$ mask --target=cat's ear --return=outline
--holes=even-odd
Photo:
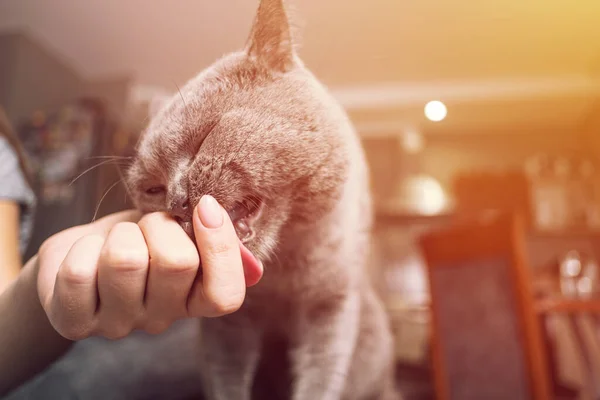
[[[270,69],[282,72],[286,72],[292,68],[294,64],[294,52],[289,23],[283,0],[261,0],[258,9],[256,17],[248,41],[246,50],[249,57],[256,60]]]

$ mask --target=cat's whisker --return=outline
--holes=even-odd
[[[257,209],[260,205],[261,207],[261,203],[259,200],[252,198],[248,198],[247,200],[253,207]],[[266,210],[266,203],[265,205],[263,201],[263,206]]]
[[[137,152],[137,150],[141,141],[143,134],[142,136],[143,129],[142,132],[138,132],[137,138],[136,141],[136,145],[135,143],[134,148]],[[146,120],[147,120],[150,118],[150,114],[148,114],[144,120],[142,124],[142,127]]]
[[[233,160],[240,152],[252,135],[250,134],[249,133],[238,148],[237,151],[232,154],[230,158],[227,162],[228,163],[232,162]]]
[[[143,126],[147,123],[151,116],[150,112],[148,112],[145,118],[141,121],[140,125]]]
[[[131,199],[133,198],[127,181],[124,176],[122,171],[119,165],[117,165],[117,170],[122,182],[125,189],[125,199],[124,203],[126,204],[127,200],[127,194]]]
[[[191,118],[187,104],[184,98],[180,89],[180,88],[176,82],[174,82],[175,85],[181,98],[184,105],[184,110],[187,115],[188,118]]]
[[[216,153],[220,148],[222,144],[223,137],[217,137],[217,142],[213,147],[212,145],[211,162],[211,168],[213,168],[216,160]],[[204,142],[213,132],[215,127],[219,124],[220,120],[220,118],[211,128],[204,139]],[[219,178],[222,173],[222,169],[219,173]]]
[[[234,161],[235,159],[234,157],[237,156],[242,149],[245,145],[246,143],[252,136],[250,133],[246,138],[242,143],[242,144],[238,149],[238,151],[234,154],[233,155],[230,161]],[[244,163],[253,153],[252,151],[248,151],[245,156],[241,159],[240,160],[236,160],[238,164],[243,165]]]
[[[93,223],[96,219],[98,212],[103,201],[110,191],[118,184],[122,182],[122,179],[119,179],[110,186],[105,192],[99,201],[98,205],[96,207],[92,220]]]
[[[276,261],[277,269],[278,271],[282,271],[284,267],[283,268],[283,263],[281,259],[277,253],[278,252],[272,252],[272,254]]]
[[[105,156],[93,156],[85,158],[87,159],[107,159],[122,160],[126,160],[134,158],[130,156],[106,155],[107,156]]]
[[[101,166],[111,163],[115,163],[119,160],[110,159],[109,159],[102,161],[88,168],[81,173],[77,176],[70,182],[68,186],[70,186],[74,183],[80,178],[89,172]]]

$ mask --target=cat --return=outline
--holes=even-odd
[[[246,300],[239,310],[225,317],[201,319],[201,377],[209,400],[247,400],[253,396],[264,399],[289,398],[296,400],[379,399],[400,399],[394,384],[393,340],[384,307],[368,278],[367,264],[372,216],[367,165],[360,141],[343,109],[303,64],[295,52],[285,5],[282,0],[261,0],[245,50],[224,56],[189,82],[158,111],[140,137],[133,162],[126,178],[135,205],[143,212],[168,211],[192,238],[191,212],[203,194],[211,194],[228,211],[241,242],[264,263],[265,273],[260,283],[248,289]],[[290,380],[285,379],[284,369],[270,364],[285,354]]]

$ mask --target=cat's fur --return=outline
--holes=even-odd
[[[393,349],[391,333],[382,304],[374,292],[366,271],[371,221],[371,209],[367,167],[359,140],[344,111],[304,66],[294,53],[286,13],[281,0],[262,0],[246,50],[226,56],[186,84],[155,116],[141,137],[134,163],[128,174],[128,184],[136,205],[144,212],[169,210],[189,233],[191,207],[181,207],[181,203],[195,205],[203,194],[212,194],[228,211],[245,198],[258,199],[263,205],[258,217],[248,222],[251,235],[244,239],[246,246],[266,265],[262,282],[247,290],[247,298],[239,311],[224,317],[202,320],[201,346],[204,382],[209,399],[235,400],[250,399],[252,390],[261,391],[254,383],[259,364],[266,361],[269,348],[264,347],[270,338],[284,339],[292,375],[289,397],[296,400],[374,399],[397,399],[393,378]],[[259,383],[273,386],[260,394],[263,399],[276,398],[277,383],[283,383],[283,376],[278,370]],[[145,193],[148,188],[159,188],[151,194]]]

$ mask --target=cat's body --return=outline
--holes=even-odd
[[[221,389],[227,387],[216,399],[246,399],[250,391],[264,340],[274,337],[283,337],[288,347],[294,385],[294,399],[393,399],[392,364],[393,350],[386,317],[381,304],[374,294],[365,269],[371,219],[367,176],[362,152],[352,128],[330,98],[324,96],[319,112],[323,113],[323,118],[335,118],[340,129],[336,134],[344,138],[335,150],[344,157],[351,155],[341,196],[328,214],[313,221],[291,218],[285,222],[274,257],[265,263],[266,274],[260,284],[248,289],[246,301],[239,311],[229,316],[203,321],[203,346],[207,381],[224,379]],[[245,382],[241,387],[234,382]]]
[[[182,203],[195,204],[204,193],[211,194],[230,212],[241,240],[265,265],[265,274],[260,283],[249,289],[241,310],[224,317],[202,320],[201,356],[204,384],[209,400],[250,399],[259,366],[270,352],[262,346],[273,339],[284,343],[289,362],[291,380],[288,392],[293,400],[398,399],[393,382],[393,350],[391,334],[382,304],[375,294],[367,273],[371,211],[367,166],[359,140],[343,110],[295,56],[291,44],[286,16],[280,0],[262,0],[247,51],[228,55],[187,84],[153,120],[141,140],[136,161],[128,175],[137,206],[144,211],[169,210],[189,232],[189,215]],[[275,398],[278,374],[271,371],[259,384],[273,387],[255,387],[263,399]]]

